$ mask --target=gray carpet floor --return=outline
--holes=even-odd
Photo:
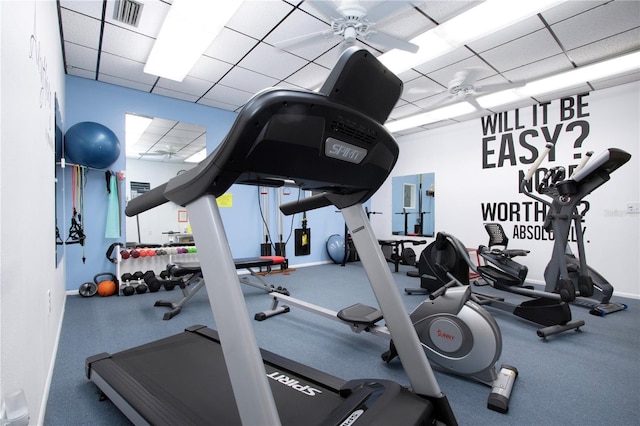
[[[536,326],[502,311],[490,310],[502,330],[503,350],[498,362],[515,366],[519,372],[507,414],[501,414],[485,408],[490,388],[475,381],[435,371],[438,382],[448,397],[460,425],[640,425],[640,300],[613,297],[627,304],[630,309],[603,317],[591,316],[586,308],[572,306],[573,318],[587,321],[581,332],[569,331],[542,341],[536,334]],[[99,389],[86,378],[84,369],[86,357],[102,352],[113,353],[177,333],[194,323],[216,328],[204,288],[187,304],[179,315],[169,321],[161,320],[166,308],[152,306],[157,299],[180,300],[180,291],[149,293],[129,297],[89,298],[68,295],[60,341],[45,418],[45,425],[125,425],[130,423],[109,400],[101,401]],[[302,310],[293,309],[288,313],[253,325],[260,347],[345,379],[368,378],[391,379],[407,385],[407,378],[398,360],[388,364],[381,361],[380,354],[388,349],[388,341],[367,333],[355,334],[346,326]],[[294,297],[334,310],[359,302],[377,306],[360,263],[356,262],[343,267],[331,264],[301,268],[289,275],[273,274],[266,277],[270,285],[287,287]],[[419,286],[419,279],[405,276],[410,267],[401,266],[400,272],[392,274],[408,310],[412,310],[426,297],[405,295],[402,288]],[[270,308],[270,299],[266,293],[248,286],[242,286],[250,314]]]

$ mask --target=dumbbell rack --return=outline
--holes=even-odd
[[[157,275],[166,270],[167,264],[189,262],[198,262],[199,260],[196,247],[192,246],[175,246],[171,247],[151,248],[136,248],[139,255],[138,257],[133,257],[130,249],[123,249],[117,253],[116,262],[116,276],[120,282],[123,274],[128,273],[134,274],[137,270],[143,272],[148,271],[152,271]],[[120,295],[123,287],[122,282],[119,283],[118,295]],[[123,250],[129,254],[128,258],[122,258]],[[152,255],[148,252],[153,251]]]

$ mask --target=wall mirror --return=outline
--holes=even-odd
[[[129,113],[125,115],[126,123],[126,201],[144,192],[145,188],[153,188],[160,185],[181,173],[193,167],[206,157],[206,127],[197,124],[181,122],[174,120]],[[170,242],[187,242],[190,236],[189,224],[180,213],[185,209],[173,203],[168,203],[134,217],[126,217],[126,243],[164,244]]]
[[[392,177],[392,234],[400,236],[425,236],[432,237],[434,233],[435,220],[434,216],[435,202],[435,173],[424,173],[420,174]]]

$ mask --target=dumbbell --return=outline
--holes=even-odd
[[[135,287],[135,292],[139,294],[142,294],[148,291],[148,286],[143,281],[145,274],[141,271],[137,271],[133,274],[134,280],[135,278],[138,282],[138,283]]]
[[[154,271],[148,270],[144,275],[143,279],[145,283],[146,283],[148,287],[150,292],[157,292],[161,288],[161,284],[160,280],[156,277]]]
[[[121,277],[121,282],[125,285],[122,289],[122,294],[126,296],[130,296],[134,294],[135,294],[135,289],[132,285],[131,282],[134,278],[132,274],[130,273],[124,273]]]

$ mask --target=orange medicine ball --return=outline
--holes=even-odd
[[[116,292],[116,285],[114,281],[106,280],[100,282],[97,287],[97,292],[100,296],[105,297],[114,295]]]

